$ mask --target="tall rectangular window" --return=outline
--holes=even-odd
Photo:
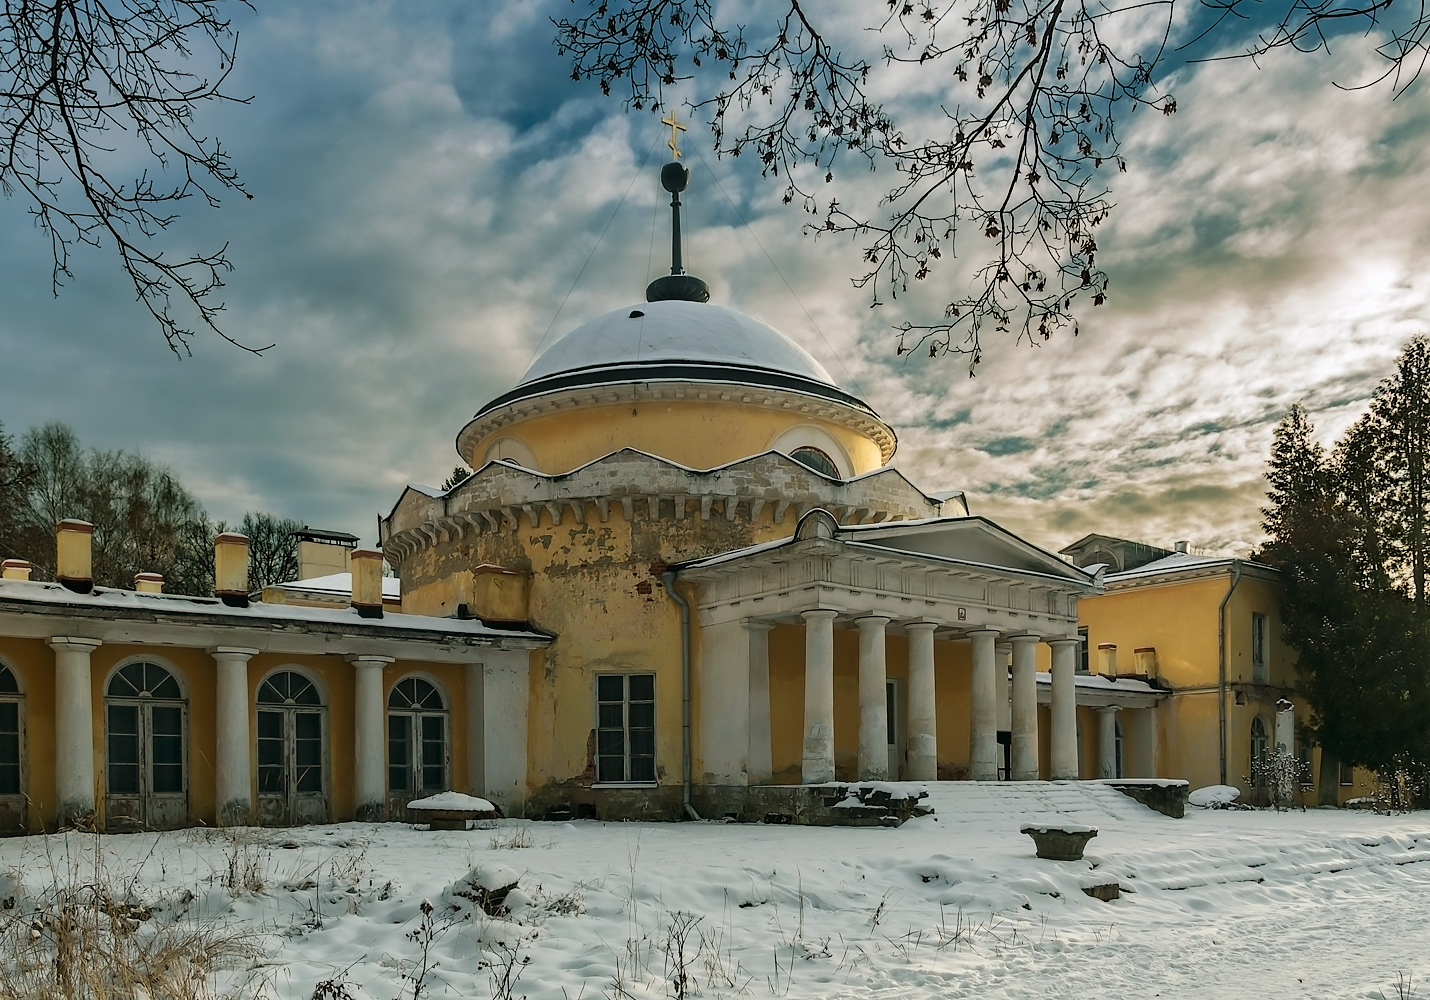
[[[655,782],[654,674],[631,674],[626,675],[601,675],[597,677],[597,781],[602,782]]]
[[[1076,673],[1086,674],[1090,672],[1089,637],[1089,629],[1081,626],[1078,630],[1079,645]]]
[[[1267,683],[1268,679],[1267,646],[1267,616],[1262,614],[1252,614],[1252,679],[1254,683]]]
[[[0,794],[8,795],[21,793],[20,768],[20,746],[19,703],[15,701],[0,701]]]

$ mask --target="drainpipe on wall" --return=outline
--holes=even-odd
[[[692,820],[701,820],[700,816],[691,803],[691,782],[692,760],[691,729],[691,646],[690,638],[691,622],[689,603],[675,589],[676,571],[667,569],[661,575],[661,580],[667,594],[679,606],[681,613],[682,683],[682,759],[683,805],[685,814]]]
[[[1241,574],[1241,560],[1234,559],[1232,565],[1232,579],[1229,588],[1218,609],[1218,667],[1220,784],[1227,785],[1227,719],[1226,690],[1227,686],[1226,611],[1229,602],[1239,582]]]

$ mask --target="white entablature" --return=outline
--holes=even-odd
[[[992,629],[1002,633],[1029,632],[1043,637],[1076,636],[1077,598],[1099,592],[1099,578],[1035,548],[981,517],[946,518],[881,525],[841,525],[824,510],[806,513],[792,537],[685,564],[679,570],[681,579],[701,584],[697,603],[702,625],[753,618],[765,621],[797,621],[806,610],[825,609],[850,617],[878,615],[897,621],[928,621],[952,632]]]

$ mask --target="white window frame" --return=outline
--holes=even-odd
[[[596,777],[592,787],[609,788],[653,788],[658,786],[658,752],[652,753],[652,766],[655,776],[649,780],[632,780],[627,777],[620,780],[601,780],[600,734],[603,728],[600,723],[600,709],[602,704],[615,704],[603,701],[600,696],[600,685],[602,678],[617,677],[622,679],[622,726],[624,754],[623,775],[629,776],[631,752],[630,723],[630,678],[650,676],[652,687],[652,724],[653,744],[658,729],[655,723],[655,706],[659,703],[655,671],[606,672],[595,674],[593,689],[594,722],[596,733],[596,741],[594,763]]]

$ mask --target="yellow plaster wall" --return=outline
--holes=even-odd
[[[804,626],[780,623],[769,634],[773,782],[779,784],[798,784],[801,779],[804,718]],[[954,778],[966,775],[969,747],[969,689],[971,654],[968,642],[935,641],[935,679],[939,777]],[[836,776],[841,780],[857,779],[858,745],[858,632],[854,628],[835,628],[834,696]],[[890,634],[886,641],[886,676],[904,681],[903,690],[907,700],[908,655],[906,637]]]
[[[710,469],[767,451],[782,433],[800,425],[813,425],[834,437],[844,448],[858,475],[877,469],[883,464],[880,449],[872,439],[843,425],[794,410],[715,400],[666,400],[654,402],[583,406],[535,416],[504,426],[478,441],[470,453],[463,456],[473,468],[479,468],[490,445],[500,438],[514,438],[532,450],[542,472],[553,474],[569,471],[623,448],[637,449],[695,469]]]
[[[1129,674],[1135,669],[1134,649],[1155,647],[1159,675],[1175,692],[1158,709],[1158,765],[1161,776],[1187,779],[1193,788],[1220,782],[1220,720],[1218,708],[1218,607],[1231,583],[1230,572],[1215,577],[1121,590],[1078,602],[1080,624],[1087,628],[1092,670],[1097,671],[1097,646],[1115,642],[1119,673]],[[1227,781],[1250,795],[1250,727],[1254,717],[1261,713],[1274,740],[1274,702],[1296,686],[1295,653],[1283,640],[1279,607],[1281,590],[1274,582],[1242,576],[1227,605],[1226,641],[1227,655]],[[1252,667],[1252,614],[1267,615],[1268,683],[1254,686]],[[1086,761],[1097,761],[1095,718],[1082,737]],[[1358,772],[1354,794],[1368,794],[1370,778]],[[1298,726],[1305,724],[1306,704],[1292,695],[1298,706]],[[1246,703],[1237,706],[1232,685],[1242,685]],[[1353,793],[1344,790],[1338,795],[1342,801]]]
[[[793,521],[775,524],[770,510],[755,523],[692,516],[682,521],[625,520],[620,505],[611,505],[609,520],[555,525],[544,510],[535,529],[523,517],[520,530],[496,535],[483,534],[422,551],[402,564],[405,610],[444,617],[470,598],[471,566],[489,562],[530,572],[530,622],[558,636],[548,649],[533,651],[528,722],[528,776],[535,793],[547,785],[588,785],[594,781],[595,677],[600,673],[651,672],[656,677],[657,777],[659,784],[678,785],[681,780],[681,637],[679,608],[665,593],[658,577],[666,562],[698,552],[723,550],[789,535]],[[692,771],[701,774],[699,722],[699,625],[692,648],[692,741],[696,751]],[[693,600],[694,592],[682,583],[682,594]]]
[[[55,829],[58,810],[54,758],[54,653],[43,640],[31,639],[0,638],[0,657],[16,674],[24,698],[25,768],[22,779],[29,800],[26,818],[27,829],[36,833]]]

